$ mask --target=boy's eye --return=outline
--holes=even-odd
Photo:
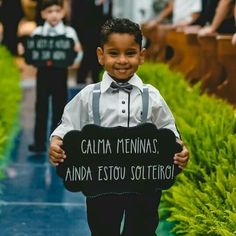
[[[128,56],[133,56],[137,54],[137,52],[135,51],[127,51],[126,54]]]
[[[109,51],[109,53],[108,51],[109,55],[113,56],[117,56],[118,54],[118,52],[114,51]]]

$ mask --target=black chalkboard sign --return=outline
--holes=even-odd
[[[158,189],[168,189],[173,185],[175,176],[181,171],[173,162],[174,154],[181,151],[182,147],[176,142],[176,138],[173,132],[167,129],[162,129],[158,130],[154,124],[146,123],[139,126],[128,128],[124,127],[106,128],[94,125],[87,125],[80,131],[71,131],[66,134],[63,141],[63,147],[67,156],[64,162],[57,167],[57,174],[63,179],[64,185],[68,190],[74,192],[81,191],[87,196],[95,196],[108,193],[129,193],[127,192],[144,193],[152,192]]]
[[[60,67],[62,68],[70,66],[73,62],[76,56],[76,52],[74,50],[74,43],[73,39],[65,37],[64,35],[54,36],[55,37],[48,36],[44,36],[36,35],[32,37],[28,36],[23,39],[23,43],[25,50],[25,55],[24,53],[25,60],[27,64],[31,64],[37,67],[49,66]]]

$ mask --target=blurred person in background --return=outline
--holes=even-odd
[[[203,22],[200,22],[203,27],[199,32],[199,36],[203,36],[213,34],[222,33],[220,34],[234,33],[235,31],[235,22],[233,14],[234,4],[235,6],[234,0],[205,0],[206,2],[206,7],[203,13],[201,18]]]
[[[71,26],[76,30],[82,46],[84,54],[79,70],[77,72],[77,84],[85,84],[88,77],[91,76],[93,82],[97,82],[99,79],[99,73],[102,68],[99,64],[97,59],[96,50],[98,46],[100,29],[106,20],[112,17],[112,0],[71,0]]]
[[[36,91],[35,114],[34,139],[33,143],[28,146],[29,151],[34,152],[45,152],[47,148],[46,144],[47,140],[47,136],[49,113],[49,103],[51,98],[52,109],[51,124],[51,130],[54,130],[59,124],[63,111],[68,99],[67,79],[68,77],[68,67],[57,67],[50,63],[46,65],[37,67],[36,84]],[[65,17],[64,0],[43,0],[41,6],[41,15],[44,20],[44,24],[38,27],[33,31],[32,36],[36,36],[37,35],[45,37],[49,36],[52,37],[63,35],[74,40],[74,51],[78,52],[72,66],[73,68],[79,67],[82,57],[82,49],[75,30],[70,26],[65,25],[62,20]],[[24,54],[25,50],[22,44],[18,44],[18,50],[20,55]]]
[[[17,51],[18,35],[17,37],[18,26],[20,21],[23,17],[24,15],[21,3],[21,0],[1,0],[0,9],[0,20],[3,26],[3,36],[2,41],[1,43],[10,51],[12,55],[17,55]]]
[[[190,25],[198,19],[202,10],[202,0],[169,0],[165,8],[161,11],[157,17],[150,21],[145,23],[143,29],[144,35],[151,41],[152,45],[148,51],[147,54],[150,52],[151,55],[149,59],[156,61],[163,61],[168,58],[168,53],[165,41],[165,37],[168,30],[175,29],[181,30],[186,26]],[[171,23],[165,23],[165,19],[171,15],[172,18]],[[152,28],[152,33],[146,33],[151,30]]]
[[[158,41],[159,43],[159,38],[158,33],[159,35],[158,27],[161,23],[164,24],[168,23],[169,25],[171,22],[173,7],[173,1],[171,0],[164,0],[158,1],[160,0],[155,0],[153,3],[153,8],[155,13],[155,17],[152,19],[146,22],[141,25],[142,31],[146,39],[146,43],[145,47],[147,48],[146,57],[146,59],[153,60],[155,60],[159,52],[159,46]]]

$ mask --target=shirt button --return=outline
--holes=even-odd
[[[122,113],[125,113],[125,110],[122,110]]]
[[[125,104],[125,101],[123,99],[122,104]]]

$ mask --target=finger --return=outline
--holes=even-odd
[[[59,146],[61,148],[63,144],[63,141],[62,140],[58,140],[53,144],[51,145],[54,146]]]
[[[63,159],[63,162],[66,157],[64,153],[60,153],[53,151],[49,153],[49,156],[58,161],[62,162],[62,161]]]
[[[174,161],[181,163],[184,163],[188,161],[189,157],[187,156],[181,156],[175,155],[174,157]]]
[[[187,163],[177,163],[175,164],[179,167],[177,168],[184,169],[186,167]]]
[[[51,149],[49,153],[49,155],[54,155],[59,158],[63,158],[65,156],[65,152],[61,149],[55,148],[56,149]]]
[[[55,162],[63,162],[64,160],[65,159],[57,155],[53,154],[54,155],[50,155],[49,158]]]
[[[49,150],[51,154],[52,152],[52,154],[55,153],[63,155],[65,155],[65,153],[63,149],[61,148],[62,147],[57,144],[54,144],[53,146],[52,144]]]
[[[50,164],[54,166],[58,166],[59,164],[60,163],[53,161],[50,157],[49,160]]]

